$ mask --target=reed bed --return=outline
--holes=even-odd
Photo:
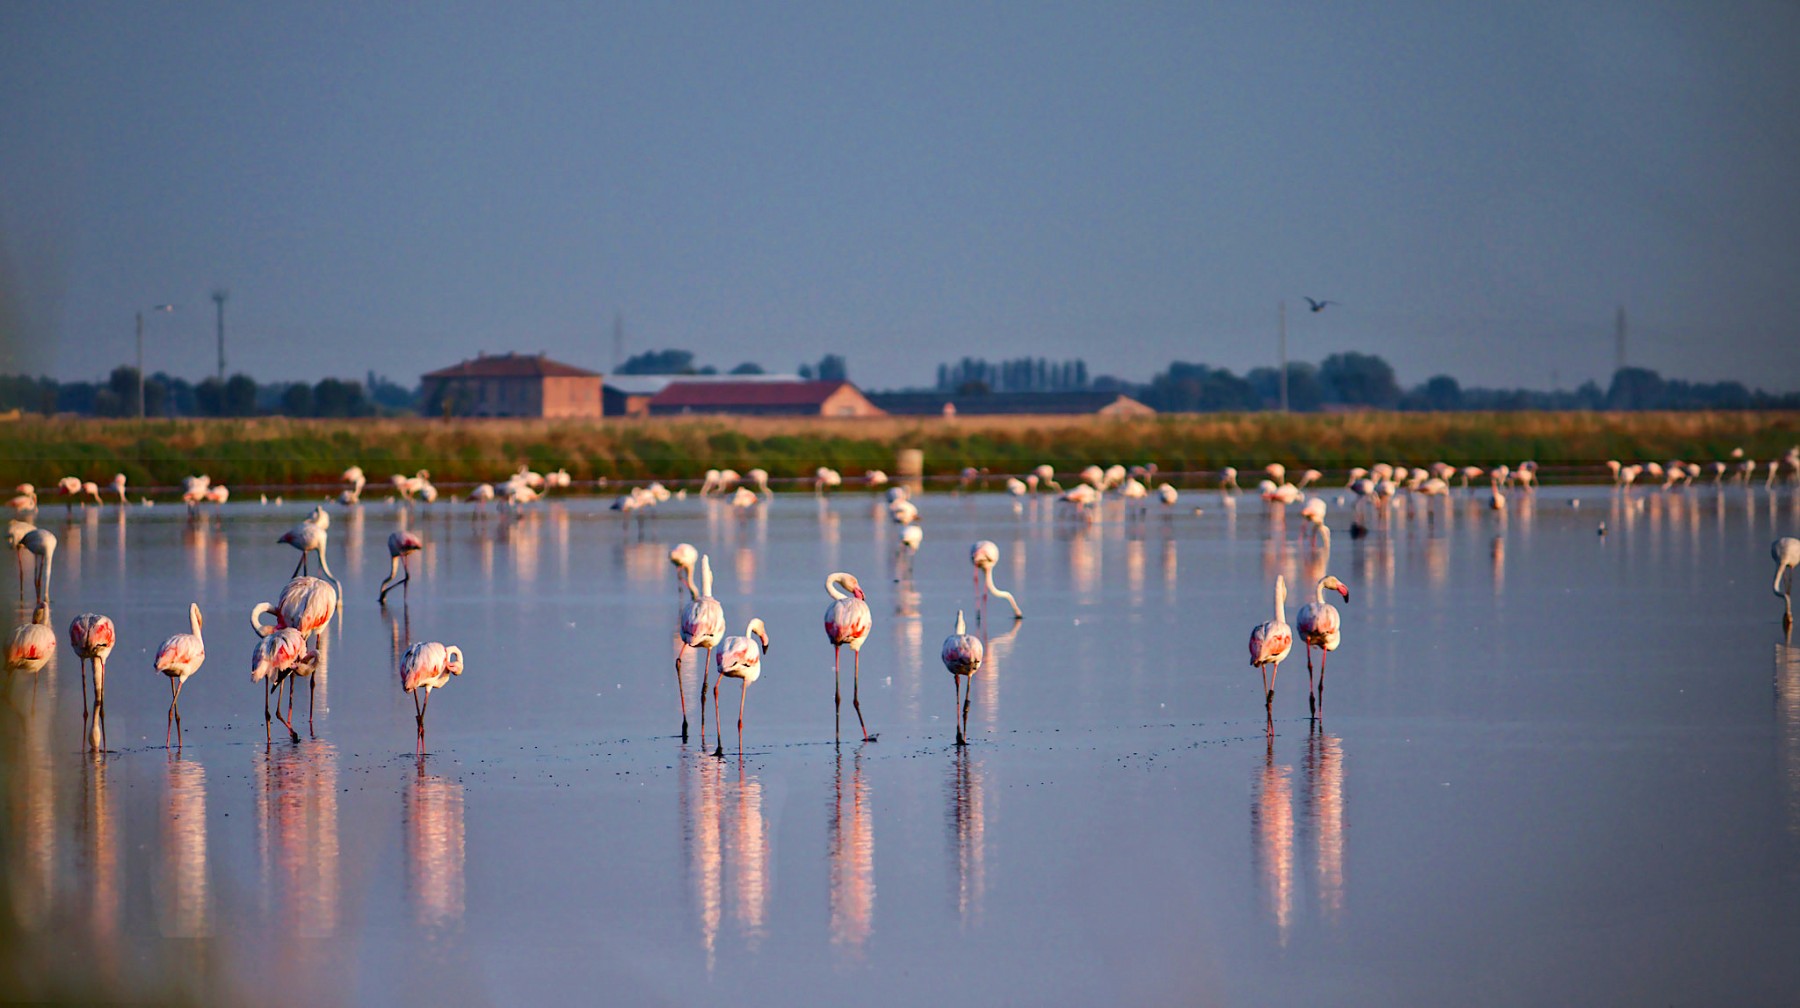
[[[1597,469],[1607,459],[1712,461],[1741,447],[1750,458],[1769,459],[1800,442],[1800,412],[1498,413],[1184,414],[1135,419],[1059,416],[852,419],[733,417],[573,420],[444,420],[417,418],[359,420],[251,419],[140,421],[26,418],[0,425],[0,482],[46,484],[65,474],[103,483],[120,471],[136,486],[170,486],[198,472],[230,485],[271,487],[334,484],[346,465],[361,464],[373,482],[425,468],[441,484],[493,481],[523,465],[542,471],[565,468],[579,481],[695,478],[707,468],[767,469],[774,478],[805,478],[823,464],[852,477],[874,468],[892,471],[901,448],[922,449],[926,475],[947,475],[971,465],[995,473],[1022,473],[1044,462],[1066,472],[1095,462],[1156,463],[1163,471],[1200,472],[1231,465],[1250,470],[1272,461],[1336,469],[1376,461],[1489,465],[1532,459],[1555,470]]]

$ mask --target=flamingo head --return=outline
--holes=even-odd
[[[459,676],[463,673],[464,659],[462,650],[457,646],[446,646],[446,663],[445,668],[453,675]]]
[[[1334,576],[1328,576],[1325,580],[1323,587],[1328,590],[1338,591],[1347,605],[1351,598],[1348,589],[1341,581]]]
[[[764,622],[759,618],[751,620],[747,628],[747,633],[757,638],[760,642],[762,649],[765,653],[770,650],[770,643]]]

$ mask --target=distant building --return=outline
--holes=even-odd
[[[649,414],[655,416],[694,414],[776,415],[842,417],[879,417],[885,413],[847,381],[691,381],[683,377],[670,383],[648,402]]]
[[[674,382],[718,384],[723,383],[794,383],[803,380],[796,374],[745,374],[730,375],[708,374],[614,374],[605,379],[603,389],[605,416],[650,416],[650,401]]]
[[[1074,392],[991,393],[906,392],[872,393],[867,397],[873,404],[892,415],[939,416],[971,416],[1005,414],[1072,415],[1085,414],[1112,417],[1142,417],[1155,415],[1155,409],[1117,392],[1080,391]]]
[[[510,353],[495,355],[480,354],[477,358],[422,375],[424,412],[428,416],[583,418],[602,417],[602,374],[551,360],[543,354],[531,355]]]

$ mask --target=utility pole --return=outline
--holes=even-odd
[[[136,314],[137,385],[136,404],[137,417],[141,422],[145,417],[145,386],[143,353],[144,309],[139,309]],[[153,305],[147,311],[171,312],[175,309],[173,304]]]
[[[223,288],[213,290],[212,297],[217,309],[217,346],[218,352],[217,377],[222,388],[225,378],[226,359],[225,352],[225,332],[224,313],[225,303],[228,297],[228,291]]]
[[[1615,323],[1616,356],[1615,371],[1622,370],[1627,366],[1627,320],[1625,308],[1621,305],[1617,309]]]
[[[1285,414],[1289,409],[1287,350],[1286,344],[1287,340],[1285,314],[1285,300],[1281,300],[1278,305],[1279,388],[1280,411]]]

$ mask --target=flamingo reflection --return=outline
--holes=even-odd
[[[1274,740],[1272,736],[1267,741],[1264,761],[1257,774],[1255,795],[1251,807],[1251,823],[1253,835],[1253,862],[1256,873],[1261,877],[1277,928],[1280,943],[1285,946],[1291,921],[1294,898],[1294,836],[1295,828],[1290,767],[1276,765],[1274,761]]]
[[[337,763],[336,748],[328,741],[315,741],[297,746],[255,750],[252,767],[259,782],[257,795],[263,895],[277,895],[283,903],[282,917],[292,935],[308,938],[329,937],[337,931],[340,898]]]
[[[1307,817],[1315,832],[1316,850],[1315,874],[1318,887],[1320,912],[1326,920],[1335,923],[1342,914],[1345,890],[1344,777],[1341,738],[1320,731],[1310,734],[1303,766],[1305,778]]]
[[[834,769],[834,803],[828,826],[830,849],[830,927],[832,944],[859,955],[871,932],[876,889],[873,867],[874,833],[872,804],[863,771],[863,752],[859,749],[854,756],[847,797],[842,769],[843,753],[838,749]]]
[[[404,808],[409,876],[409,895],[413,902],[416,922],[423,928],[438,929],[458,924],[464,913],[465,828],[463,786],[457,782],[425,772],[425,759],[420,756],[404,797]]]
[[[165,769],[165,804],[163,820],[162,871],[164,891],[162,901],[161,928],[163,936],[184,938],[205,937],[211,934],[208,879],[207,812],[207,791],[205,770],[200,764],[176,755],[168,760]]]
[[[766,933],[766,918],[770,887],[770,843],[762,806],[762,786],[757,776],[747,773],[740,757],[735,781],[728,780],[725,760],[701,760],[690,764],[690,772],[698,774],[697,799],[693,802],[689,850],[691,878],[694,886],[702,940],[709,971],[715,966],[718,934],[727,893],[732,901],[732,915],[748,948],[755,950]]]
[[[954,889],[958,911],[965,923],[979,920],[985,893],[985,855],[986,811],[983,790],[983,763],[972,758],[967,747],[959,747],[955,750],[948,785],[949,824],[956,872]]]

